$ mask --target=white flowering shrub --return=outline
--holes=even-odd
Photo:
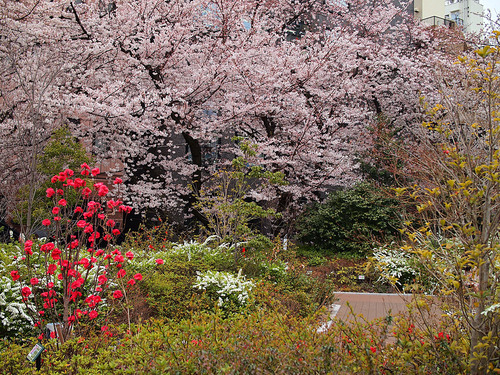
[[[217,300],[217,304],[221,309],[226,311],[230,310],[234,307],[241,307],[245,304],[254,285],[252,281],[246,280],[244,276],[243,277],[240,270],[237,276],[228,272],[210,271],[210,270],[203,273],[198,273],[197,279],[193,287],[198,289],[207,291],[209,295]]]
[[[428,294],[433,294],[440,286],[439,274],[434,271],[444,266],[444,261],[436,249],[440,249],[449,255],[457,255],[464,251],[462,244],[455,240],[436,236],[431,238],[426,238],[417,235],[413,237],[416,245],[421,251],[425,251],[430,254],[429,263],[433,269],[431,273],[419,258],[418,254],[411,250],[413,248],[406,246],[399,246],[392,244],[388,246],[384,246],[374,250],[372,258],[376,266],[381,273],[381,277],[399,288],[404,289],[412,284],[418,285],[419,291]],[[452,272],[446,268],[445,268],[445,272]]]
[[[24,334],[32,330],[34,323],[33,319],[29,316],[28,309],[36,311],[35,306],[31,303],[29,299],[24,303],[22,298],[21,291],[21,284],[14,281],[8,276],[11,269],[13,269],[14,257],[23,255],[20,246],[14,245],[0,244],[0,335],[2,338],[13,337],[19,338]]]
[[[222,263],[227,258],[233,259],[230,250],[235,246],[224,243],[217,246],[210,245],[219,237],[214,236],[210,236],[202,243],[192,240],[188,242],[181,243],[172,243],[170,247],[159,250],[153,250],[149,249],[145,250],[139,249],[130,249],[137,255],[130,263],[131,266],[137,269],[145,270],[154,268],[157,264],[157,259],[167,259],[173,256],[186,257],[189,262],[194,258],[202,258],[210,263]]]
[[[23,302],[21,292],[21,284],[16,285],[11,279],[3,275],[0,279],[0,333],[3,338],[10,337],[20,337],[25,333],[33,329],[34,321],[28,314],[28,309],[35,311],[35,306],[29,302]]]
[[[267,260],[260,262],[260,266],[262,274],[266,274],[270,276],[275,279],[278,279],[283,277],[286,276],[288,268],[288,264],[280,260],[276,260],[272,262]]]
[[[202,243],[192,240],[189,242],[185,242],[182,244],[173,244],[172,248],[170,251],[171,254],[178,255],[186,255],[189,261],[195,256],[200,255],[198,256],[210,257],[215,256],[223,252],[226,248],[225,243],[217,247],[212,247],[208,245],[219,237],[215,236],[210,236]]]
[[[384,246],[374,250],[373,255],[373,259],[375,260],[377,268],[381,271],[381,277],[394,284],[403,286],[417,276],[417,271],[413,266],[412,255],[400,248],[392,248]]]

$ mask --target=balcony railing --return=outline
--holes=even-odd
[[[422,22],[427,25],[432,26],[445,26],[451,28],[455,27],[458,24],[462,24],[462,20],[461,19],[457,19],[456,21],[449,19],[442,18],[437,16],[432,16],[424,19],[422,19]]]

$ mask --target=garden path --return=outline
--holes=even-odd
[[[390,312],[393,317],[401,312],[406,311],[406,305],[412,300],[412,295],[408,294],[369,293],[337,292],[334,293],[336,300],[332,306],[330,317],[334,317],[343,320],[353,320],[353,314],[357,315],[361,314],[368,321],[387,316]]]
[[[335,292],[335,302],[330,307],[330,316],[328,321],[318,328],[318,332],[326,331],[333,323],[334,318],[345,321],[364,320],[368,322],[380,318],[384,318],[390,314],[393,317],[407,310],[407,305],[412,301],[413,297],[411,294],[369,293],[343,292]],[[439,317],[442,312],[433,305],[425,314],[428,317],[434,318]],[[391,334],[390,324],[388,328],[386,343],[394,343],[394,338]],[[414,323],[418,326],[422,327],[421,318]]]

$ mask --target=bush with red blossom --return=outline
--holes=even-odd
[[[101,173],[98,168],[90,168],[85,162],[81,167],[80,178],[72,170],[67,169],[54,176],[51,180],[52,186],[46,190],[46,197],[52,206],[49,217],[45,218],[42,223],[46,228],[48,235],[45,241],[25,241],[22,251],[22,256],[15,257],[10,275],[12,282],[19,286],[22,300],[36,328],[43,330],[47,323],[58,323],[62,328],[59,339],[62,343],[81,322],[97,322],[105,318],[102,313],[106,298],[111,292],[115,298],[126,298],[126,288],[143,279],[141,274],[128,275],[123,266],[134,257],[133,253],[122,254],[114,245],[121,232],[120,224],[132,209],[120,200],[108,197],[110,191],[104,183],[93,183],[88,179]],[[119,187],[120,181],[115,180],[115,184]]]

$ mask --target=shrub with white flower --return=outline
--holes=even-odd
[[[213,256],[218,254],[224,249],[221,246],[217,247],[212,247],[208,245],[219,237],[215,236],[210,236],[202,243],[192,240],[189,242],[185,242],[182,244],[173,244],[171,251],[172,254],[179,255],[183,255],[187,256],[189,261],[190,261],[192,257],[198,255],[209,256]]]
[[[0,332],[0,336],[4,338],[11,337],[20,337],[25,333],[32,330],[34,322],[27,309],[36,311],[35,306],[28,301],[23,301],[21,290],[21,286],[13,281],[8,275],[10,270],[14,268],[13,256],[21,257],[23,254],[21,249],[18,245],[12,244],[0,244]]]
[[[192,286],[200,290],[205,290],[211,296],[217,298],[218,304],[223,310],[227,310],[231,308],[231,306],[240,307],[245,304],[254,285],[252,281],[247,280],[241,273],[241,268],[237,276],[228,272],[210,271],[210,270],[203,273],[198,273],[196,283]]]
[[[33,329],[34,320],[29,316],[28,309],[36,311],[35,307],[32,303],[23,301],[20,285],[16,285],[8,276],[2,276],[0,279],[0,333],[3,338],[10,337],[20,337],[25,333]]]
[[[384,246],[374,250],[373,254],[373,258],[377,267],[381,272],[381,278],[387,280],[394,285],[403,286],[417,276],[418,272],[413,266],[413,262],[411,254],[399,248],[393,248]]]
[[[192,240],[188,242],[180,243],[173,243],[168,247],[159,251],[155,251],[140,249],[130,249],[138,255],[130,262],[132,266],[138,269],[151,269],[157,266],[158,264],[162,264],[164,260],[172,256],[177,256],[186,257],[190,261],[194,258],[202,258],[206,260],[212,260],[216,263],[222,261],[232,254],[227,249],[232,249],[232,245],[224,243],[216,246],[210,244],[219,237],[215,236],[210,236],[202,243]],[[162,261],[159,263],[158,260]]]

